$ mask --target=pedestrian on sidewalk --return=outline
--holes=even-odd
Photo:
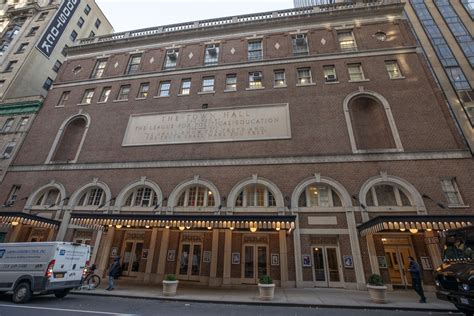
[[[113,262],[109,268],[108,273],[108,288],[105,290],[109,291],[114,290],[114,279],[119,277],[121,273],[120,256],[116,256]]]
[[[418,264],[412,256],[409,256],[409,263],[408,270],[411,274],[412,278],[412,286],[413,288],[417,293],[420,297],[420,303],[426,303],[426,297],[425,297],[422,285],[421,278],[421,273],[419,264]]]

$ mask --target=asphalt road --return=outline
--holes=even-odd
[[[359,316],[416,316],[427,315],[442,316],[447,315],[454,316],[459,314],[443,313],[415,312],[389,311],[385,310],[364,310],[311,308],[291,307],[236,305],[177,302],[171,301],[134,299],[94,296],[70,295],[63,299],[56,299],[53,295],[34,297],[28,304],[18,305],[11,303],[9,296],[0,296],[0,316],[83,316],[88,315],[92,316],[111,315],[149,315],[184,316],[188,315],[205,316],[213,315],[226,316],[249,316],[253,315],[260,316],[332,316],[342,315]]]

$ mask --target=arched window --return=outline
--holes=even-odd
[[[57,206],[59,203],[61,195],[59,190],[55,188],[50,188],[39,195],[37,199],[33,202],[33,206]]]
[[[181,207],[210,207],[215,206],[215,202],[214,193],[210,189],[205,186],[201,185],[194,185],[188,187],[182,191],[178,198],[176,206]]]
[[[105,201],[106,195],[103,189],[99,187],[96,186],[88,188],[85,192],[82,193],[81,197],[77,206],[97,206],[102,205]]]
[[[397,186],[389,184],[378,184],[371,187],[367,193],[366,200],[367,206],[397,206],[401,207],[406,206],[412,206],[412,204],[406,193],[402,189]]]
[[[87,126],[87,119],[83,116],[77,116],[77,117],[69,121],[63,129],[59,141],[56,146],[56,149],[53,156],[52,161],[57,162],[68,162],[75,161],[77,157]]]
[[[250,184],[243,188],[237,195],[235,203],[235,207],[272,207],[276,206],[276,202],[274,194],[265,186],[261,184]]]
[[[354,98],[350,101],[349,108],[351,122],[357,150],[391,149],[396,147],[389,123],[383,105],[374,98],[366,96],[359,96]]]
[[[301,194],[298,201],[298,207],[341,207],[342,205],[341,199],[338,194],[334,189],[329,186],[322,184],[313,184],[306,187]]]
[[[123,206],[130,207],[151,207],[157,205],[157,195],[155,191],[151,188],[147,186],[139,186],[130,191],[127,197]]]

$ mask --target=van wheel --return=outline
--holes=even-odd
[[[68,294],[70,290],[68,289],[64,290],[62,290],[54,291],[54,295],[58,298],[63,298]]]
[[[13,292],[12,300],[14,303],[21,304],[26,303],[31,299],[32,295],[30,284],[26,282],[23,282],[18,284],[15,288]]]

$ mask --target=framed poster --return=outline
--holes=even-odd
[[[379,256],[377,257],[378,263],[379,268],[388,268],[387,261],[387,260],[385,256]]]
[[[148,249],[144,249],[142,252],[142,259],[147,259],[148,257],[149,250]]]
[[[271,265],[274,266],[279,266],[280,264],[279,254],[273,254],[272,252],[271,257]]]
[[[212,256],[212,252],[210,251],[204,251],[203,254],[203,262],[206,263],[210,263],[211,261]]]
[[[303,254],[302,257],[302,263],[303,267],[310,267],[312,266],[311,261],[311,256],[306,254]]]
[[[232,253],[232,264],[236,265],[239,264],[240,264],[240,253],[239,253],[235,252],[237,253]]]
[[[175,261],[175,250],[168,250],[167,255],[167,261],[171,262]]]
[[[111,252],[110,256],[113,257],[117,256],[118,252],[118,247],[113,247],[111,248]]]
[[[352,255],[344,255],[343,257],[344,267],[347,268],[354,268],[353,262],[353,258]]]
[[[429,257],[420,257],[421,263],[423,270],[432,270],[433,268]]]

